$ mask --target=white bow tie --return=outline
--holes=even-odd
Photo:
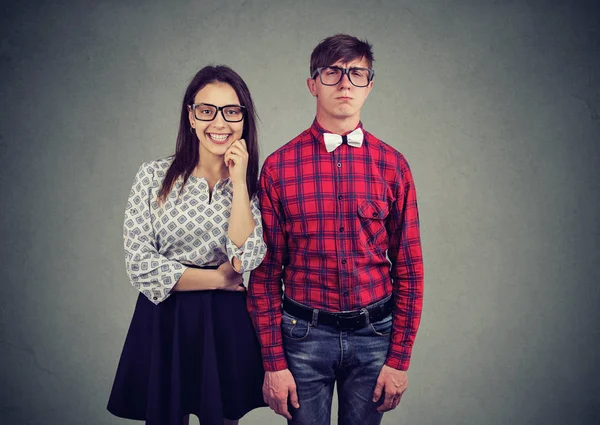
[[[363,133],[361,129],[362,128],[358,128],[345,136],[343,136],[336,134],[325,133],[323,134],[325,145],[327,152],[332,152],[345,141],[346,141],[349,146],[357,147],[361,147],[363,142]]]

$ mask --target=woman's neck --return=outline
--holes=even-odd
[[[229,171],[223,161],[223,156],[211,156],[204,154],[206,155],[202,155],[192,174],[197,177],[206,179],[210,188],[214,187],[218,180],[225,180],[229,175]]]

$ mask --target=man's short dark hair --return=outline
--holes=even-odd
[[[311,55],[310,66],[310,75],[312,76],[316,68],[329,66],[339,61],[346,63],[358,59],[364,58],[367,62],[370,69],[374,61],[372,46],[367,40],[361,40],[355,37],[345,34],[337,34],[324,39],[316,46]]]

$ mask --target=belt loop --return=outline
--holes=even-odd
[[[360,314],[365,316],[366,317],[366,321],[365,325],[369,325],[370,323],[370,315],[368,310],[366,309],[368,308],[363,308],[360,310]]]
[[[312,320],[311,324],[313,327],[317,327],[318,321],[318,314],[319,310],[317,309],[313,309],[312,314]]]

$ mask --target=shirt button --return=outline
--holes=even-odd
[[[153,298],[153,300],[157,300],[158,299],[155,295]]]
[[[344,258],[341,262],[342,264],[346,264],[346,260]]]
[[[346,296],[348,296],[349,295],[347,291],[344,291],[343,295]]]
[[[374,212],[373,215],[373,217],[378,217],[378,213]]]
[[[341,232],[345,231],[344,230],[344,227],[340,227],[339,230]]]
[[[343,196],[339,195],[338,198],[338,200],[342,200],[343,198]]]
[[[342,164],[341,163],[337,163],[337,167],[340,168]]]

